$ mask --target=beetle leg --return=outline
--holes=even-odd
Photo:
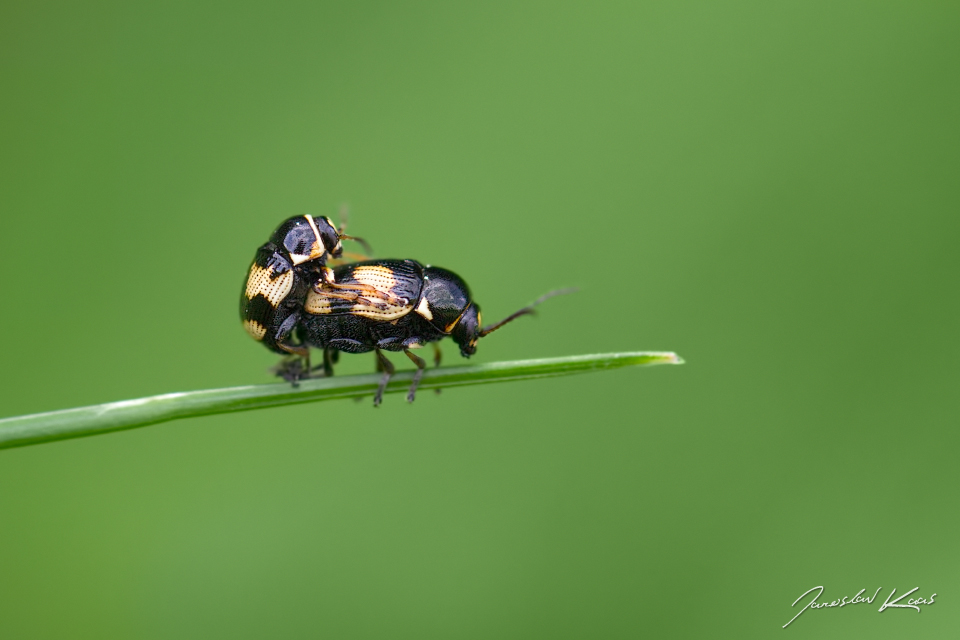
[[[301,314],[292,312],[283,322],[274,334],[274,339],[276,346],[290,354],[297,356],[302,360],[301,365],[302,374],[298,374],[291,379],[293,369],[290,367],[286,367],[287,373],[281,376],[290,381],[296,388],[298,379],[309,378],[310,366],[310,350],[308,346],[304,344],[295,344],[291,339],[291,335]]]
[[[407,401],[412,403],[415,397],[415,393],[419,383],[424,374],[426,366],[426,362],[421,358],[405,347],[404,352],[417,366],[417,370],[414,376],[409,390],[407,396]]]
[[[292,383],[292,387],[298,387],[298,381],[302,379],[306,379],[310,377],[310,350],[308,346],[304,345],[298,345],[284,341],[276,343],[280,348],[289,353],[298,357],[295,361],[297,364],[295,368],[291,363],[281,363],[275,371],[277,375]]]
[[[328,282],[324,281],[314,285],[314,289],[318,292],[333,297],[338,297],[329,289],[345,289],[354,292],[354,295],[364,295],[383,300],[390,304],[398,305],[405,304],[410,301],[403,302],[407,299],[395,296],[387,292],[380,290],[373,286],[360,283],[342,283]]]
[[[300,357],[284,358],[275,366],[270,369],[271,372],[289,382],[295,387],[299,387],[299,380],[309,377],[309,371],[303,368],[303,361]]]
[[[383,367],[381,363],[381,358],[380,354],[375,354],[375,370],[378,374],[383,372]],[[360,396],[353,399],[357,402],[361,400]]]
[[[373,401],[375,407],[381,403],[383,394],[387,384],[395,371],[394,366],[391,361],[385,357],[380,349],[376,347],[375,351],[379,365],[384,372]]]
[[[333,354],[337,352],[329,347],[325,347],[323,351],[323,363],[324,373],[326,377],[333,377],[333,361],[334,359]]]
[[[309,347],[302,345],[297,345],[285,341],[276,343],[280,348],[289,353],[301,357],[309,363]]]
[[[295,312],[288,315],[274,333],[273,338],[278,347],[289,353],[304,357],[308,356],[309,348],[302,345],[297,345],[290,341],[291,334],[295,328],[300,317],[299,313]]]
[[[345,300],[349,302],[358,302],[385,311],[390,307],[386,302],[379,302],[366,297],[355,291],[345,292],[337,292],[323,291],[322,295],[327,298],[331,298]],[[403,302],[399,298],[398,302]]]
[[[438,342],[433,342],[432,344],[434,352],[434,358],[435,367],[439,368],[441,363],[442,357],[442,352],[440,346]],[[440,395],[442,391],[440,387],[436,387],[434,391],[436,395]]]
[[[355,292],[336,292],[321,290],[322,295],[329,298],[341,299],[353,302],[359,298],[359,294]]]
[[[311,369],[310,372],[322,370],[323,372],[323,377],[333,377],[333,364],[336,360],[334,354],[338,353],[337,350],[328,346],[323,348],[323,359],[322,363]]]

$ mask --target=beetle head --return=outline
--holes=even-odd
[[[341,240],[342,236],[329,218],[325,216],[314,218],[314,222],[319,233],[321,242],[326,251],[334,258],[339,258],[343,251]]]
[[[329,219],[325,217],[314,218],[308,214],[287,219],[278,227],[271,237],[271,242],[283,248],[288,254],[293,265],[297,265],[316,259],[325,259],[330,256],[339,257],[342,252],[339,234]]]
[[[468,357],[472,355],[476,352],[476,345],[480,336],[481,326],[481,313],[478,305],[474,304],[470,304],[460,318],[453,330],[451,335],[453,339],[460,347],[462,357]]]

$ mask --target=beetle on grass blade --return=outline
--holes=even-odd
[[[412,351],[450,336],[459,346],[462,357],[469,357],[475,353],[478,340],[518,317],[533,313],[536,305],[553,296],[569,292],[573,289],[553,291],[495,324],[482,326],[480,308],[473,300],[465,282],[451,271],[410,260],[372,260],[340,266],[333,270],[333,279],[318,283],[307,295],[296,331],[302,344],[322,349],[324,375],[333,375],[332,367],[339,352],[358,353],[374,351],[383,374],[373,404],[379,406],[386,386],[394,371],[394,365],[384,356],[383,351],[402,351],[418,367],[407,395],[408,402],[414,401],[416,389],[424,373],[426,362]],[[298,360],[288,360],[277,369],[277,375],[295,383],[298,378],[309,377],[310,370]],[[435,350],[435,361],[439,366],[439,349]]]
[[[304,215],[288,218],[275,230],[268,241],[258,249],[245,281],[240,302],[240,314],[243,325],[248,334],[274,352],[308,357],[310,351],[306,346],[292,343],[289,338],[300,316],[307,293],[316,284],[332,278],[332,270],[326,266],[326,260],[340,258],[343,253],[342,240],[356,240],[369,252],[369,247],[363,239],[346,235],[335,227],[329,218]]]

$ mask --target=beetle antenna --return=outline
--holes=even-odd
[[[362,246],[366,253],[366,256],[369,257],[373,255],[372,249],[368,243],[362,238],[354,236],[351,236],[340,233],[339,235],[340,239],[348,240],[352,240],[358,242]]]
[[[360,253],[344,251],[341,255],[341,260],[345,260],[347,259],[357,261],[365,261],[371,258],[368,254],[364,254]]]
[[[542,296],[531,304],[517,311],[501,321],[487,327],[483,327],[479,332],[478,337],[483,337],[521,316],[536,313],[535,307],[550,298],[560,295],[564,295],[578,291],[576,287],[552,291]]]
[[[363,238],[347,235],[344,233],[347,227],[349,220],[349,206],[347,203],[343,203],[340,208],[339,212],[340,222],[340,226],[338,230],[338,235],[341,240],[352,240],[358,242],[364,249],[366,253],[365,260],[373,256],[373,252],[371,247]]]

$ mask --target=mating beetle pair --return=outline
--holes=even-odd
[[[358,353],[374,351],[383,374],[373,402],[378,406],[395,367],[381,351],[402,351],[418,366],[406,399],[412,402],[427,363],[411,351],[450,336],[458,345],[464,358],[475,354],[477,341],[512,320],[533,312],[534,306],[561,291],[552,292],[495,324],[482,328],[480,307],[475,303],[465,282],[451,271],[410,260],[370,260],[346,264],[330,270],[325,261],[342,256],[341,239],[354,239],[339,232],[326,217],[319,225],[310,215],[286,220],[258,252],[247,279],[241,302],[241,318],[249,334],[275,352],[300,356],[282,363],[276,373],[293,383],[310,375],[309,347],[323,349],[323,374],[330,376],[339,352]],[[439,365],[439,349],[434,358]],[[299,342],[289,340],[292,334]]]

